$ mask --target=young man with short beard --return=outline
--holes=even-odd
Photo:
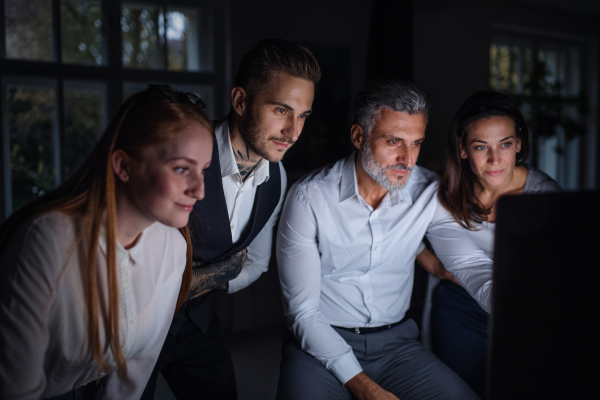
[[[157,376],[160,371],[178,399],[237,399],[233,366],[224,335],[214,311],[214,289],[225,290],[229,293],[239,291],[254,282],[268,267],[272,246],[273,230],[279,216],[286,188],[286,175],[280,160],[300,136],[306,117],[311,114],[315,85],[320,78],[320,69],[311,52],[302,46],[278,39],[261,40],[242,58],[231,94],[232,107],[228,116],[215,124],[215,137],[211,167],[205,171],[205,199],[195,205],[190,221],[194,254],[193,282],[187,300],[175,316],[155,369],[142,399],[153,399]]]
[[[418,329],[414,321],[406,318],[412,291],[415,258],[425,234],[445,266],[478,302],[489,312],[492,274],[492,262],[471,240],[468,234],[437,201],[437,175],[416,165],[427,123],[428,106],[424,93],[411,82],[389,79],[374,82],[361,91],[353,101],[350,112],[351,139],[358,152],[308,175],[292,186],[283,209],[277,239],[277,258],[286,318],[289,330],[284,340],[277,398],[283,400],[352,399],[422,399],[477,399],[476,395],[458,376],[418,342]]]

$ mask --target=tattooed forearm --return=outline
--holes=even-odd
[[[227,287],[227,282],[238,276],[247,258],[247,250],[245,249],[223,261],[215,263],[194,267],[192,274],[192,284],[187,298],[192,299],[197,297],[214,289],[223,289]]]

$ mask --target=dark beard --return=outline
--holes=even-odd
[[[247,146],[250,150],[261,157],[266,159],[269,161],[270,156],[269,155],[264,147],[260,145],[260,140],[262,132],[256,120],[254,113],[254,109],[250,104],[249,106],[247,116],[242,119],[239,130],[241,135]]]

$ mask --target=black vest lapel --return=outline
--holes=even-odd
[[[218,148],[216,140],[214,140],[212,158],[210,167],[206,170],[204,175],[205,185],[205,197],[202,201],[197,201],[191,214],[189,224],[194,250],[194,259],[205,262],[209,262],[217,259],[232,246],[232,242],[231,231],[229,225],[229,217],[223,189]]]
[[[232,249],[227,253],[234,254],[246,248],[256,236],[260,232],[271,216],[277,205],[281,194],[281,177],[278,163],[269,163],[269,180],[258,186],[256,193],[251,217],[246,228],[237,243],[234,243]]]
[[[228,212],[223,189],[218,147],[215,139],[213,149],[211,165],[204,175],[205,183],[205,198],[196,203],[190,217],[189,224],[194,252],[194,259],[205,263],[218,262],[246,248],[263,228],[275,209],[281,196],[281,175],[278,163],[269,163],[269,180],[258,186],[250,219],[238,242],[233,245]],[[211,322],[215,318],[214,311],[214,306],[215,290],[186,302],[175,315],[169,331],[174,334],[185,322],[189,317],[201,331],[206,332]]]

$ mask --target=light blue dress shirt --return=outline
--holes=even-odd
[[[492,277],[492,261],[470,240],[468,231],[459,226],[437,200],[437,174],[420,167],[415,167],[405,188],[399,192],[387,193],[378,207],[374,209],[359,195],[355,169],[356,153],[336,163],[313,172],[296,183],[290,190],[283,209],[277,237],[277,258],[286,320],[289,327],[305,351],[323,363],[341,382],[345,383],[362,370],[350,347],[331,326],[354,327],[375,327],[393,323],[402,319],[409,307],[412,290],[415,259],[425,234],[445,266],[486,310],[490,309]]]

